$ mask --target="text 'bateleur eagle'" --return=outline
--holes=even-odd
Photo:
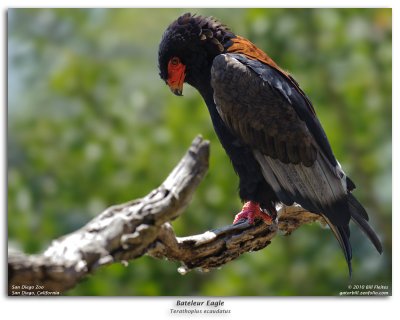
[[[352,251],[349,238],[350,234],[349,223],[352,219],[364,232],[376,248],[382,254],[382,244],[368,223],[368,216],[364,208],[351,193],[355,185],[345,174],[333,153],[327,138],[310,101],[294,79],[277,65],[270,57],[248,40],[233,33],[224,25],[212,17],[205,17],[186,13],[171,24],[164,33],[159,48],[159,62],[160,76],[176,95],[182,95],[183,83],[185,82],[196,88],[202,96],[208,108],[214,128],[221,143],[232,162],[233,167],[239,177],[239,195],[245,204],[242,210],[235,218],[234,223],[246,218],[251,223],[260,218],[269,224],[276,215],[276,205],[282,203],[286,205],[299,204],[308,211],[322,215],[330,227],[342,248],[351,274]]]

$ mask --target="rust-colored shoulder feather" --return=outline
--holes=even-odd
[[[257,46],[247,39],[240,36],[236,36],[235,38],[231,39],[232,44],[227,50],[227,52],[232,53],[236,53],[243,54],[252,59],[256,59],[278,70],[287,77],[289,77],[289,74],[283,70],[263,51],[257,47]]]
[[[235,36],[237,37],[231,39],[232,44],[227,48],[227,53],[235,53],[242,54],[246,56],[251,59],[257,60],[270,66],[279,72],[287,78],[287,79],[305,99],[310,111],[315,115],[316,115],[315,111],[310,101],[298,84],[289,73],[285,71],[276,64],[268,55],[249,40],[240,36]]]

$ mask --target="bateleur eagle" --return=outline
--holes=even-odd
[[[382,246],[377,236],[368,223],[368,216],[364,208],[351,193],[356,186],[345,174],[333,153],[325,133],[308,98],[293,78],[283,70],[265,53],[248,40],[233,33],[224,25],[214,18],[187,13],[181,16],[168,27],[163,35],[159,48],[159,63],[160,75],[175,95],[182,95],[183,83],[185,82],[196,88],[203,98],[208,108],[215,131],[223,147],[230,158],[234,169],[239,177],[239,196],[245,204],[241,212],[235,218],[234,223],[246,219],[251,223],[259,218],[270,224],[276,216],[276,205],[280,203],[287,205],[298,204],[308,211],[322,215],[337,239],[344,253],[351,274],[352,249],[349,241],[350,234],[349,223],[352,219],[369,238],[379,253],[382,253]]]

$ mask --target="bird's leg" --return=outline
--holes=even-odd
[[[249,224],[254,224],[255,219],[260,219],[264,221],[266,224],[270,225],[274,222],[273,221],[272,217],[266,213],[262,211],[258,203],[250,201],[249,201],[244,204],[244,205],[241,211],[235,217],[233,224],[237,223],[241,220],[247,220]]]

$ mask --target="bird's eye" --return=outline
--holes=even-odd
[[[172,65],[176,66],[180,64],[180,59],[177,57],[173,57],[170,61]]]

